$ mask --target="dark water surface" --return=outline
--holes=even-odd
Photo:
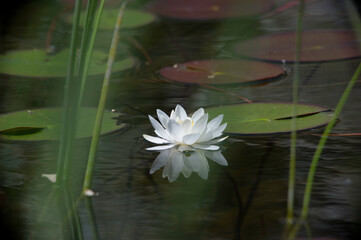
[[[296,29],[297,6],[269,18],[235,19],[219,21],[196,22],[159,18],[156,22],[141,28],[122,32],[121,40],[138,60],[137,64],[124,74],[113,77],[107,103],[107,109],[116,109],[122,113],[119,118],[127,127],[101,138],[94,175],[93,190],[100,194],[92,199],[94,217],[100,239],[280,239],[284,228],[286,212],[290,140],[288,136],[258,137],[231,137],[221,146],[222,152],[228,163],[228,168],[209,160],[208,180],[204,180],[194,173],[188,179],[181,176],[173,183],[162,177],[162,169],[151,175],[149,170],[158,153],[144,150],[151,145],[143,139],[142,133],[152,134],[152,127],[147,117],[148,113],[155,116],[155,109],[161,109],[168,113],[179,103],[190,112],[202,107],[243,102],[232,95],[205,88],[170,83],[160,80],[157,72],[160,68],[182,62],[200,59],[237,58],[232,48],[235,42],[259,35]],[[53,201],[52,183],[41,175],[56,173],[57,142],[2,142],[0,144],[0,203],[2,236],[8,233],[8,239],[62,239],[61,222],[57,208]],[[334,136],[329,138],[317,168],[308,221],[313,237],[330,237],[325,239],[359,239],[361,223],[361,136]],[[45,48],[46,33],[53,17],[63,8],[58,1],[37,0],[33,1],[21,1],[8,10],[2,7],[0,52],[18,49]],[[332,62],[302,64],[300,68],[300,102],[326,106],[334,108],[361,59],[352,59]],[[0,75],[0,114],[25,109],[62,105],[64,79],[31,79]],[[306,2],[304,29],[353,29],[344,1],[311,0]],[[256,101],[292,101],[292,64],[286,64],[288,75],[273,83],[258,87],[239,87],[225,88],[228,92]],[[309,167],[320,137],[307,132],[299,134],[297,144],[296,214],[298,215],[302,205],[303,193]],[[361,133],[361,87],[359,81],[355,86],[335,128],[332,133]],[[75,190],[80,192],[90,139],[83,139],[78,142],[72,176]],[[56,51],[68,46],[71,26],[59,21],[53,35],[53,41]],[[84,102],[86,106],[97,106],[102,77],[89,79]],[[88,211],[83,202],[78,207],[85,239],[93,239]],[[96,46],[107,51],[108,45],[101,40],[110,39],[111,34],[100,31]],[[133,39],[137,41],[152,59],[147,65],[145,56],[132,43]],[[131,1],[129,6],[140,7],[146,1]],[[303,228],[298,236],[307,237],[306,232]],[[321,133],[316,129],[310,133]]]

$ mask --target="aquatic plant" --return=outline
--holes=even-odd
[[[213,144],[220,142],[226,139],[228,137],[219,138],[227,125],[226,123],[220,125],[223,119],[223,114],[219,115],[208,123],[208,114],[204,112],[203,107],[194,112],[191,117],[188,117],[186,112],[181,105],[177,105],[176,107],[169,116],[161,110],[157,109],[157,113],[160,123],[151,116],[149,114],[149,119],[155,130],[155,134],[159,137],[155,137],[145,134],[142,136],[147,140],[153,143],[160,144],[167,144],[148,148],[146,150],[162,150],[178,146],[178,151],[187,151],[192,149],[192,148],[208,150],[218,150],[219,146]]]
[[[100,97],[97,112],[96,118],[93,131],[93,136],[89,153],[87,165],[83,187],[83,192],[87,197],[89,190],[91,193],[91,185],[92,179],[95,160],[98,148],[100,135],[101,133],[104,114],[105,106],[109,88],[110,79],[114,62],[117,47],[119,40],[119,31],[121,24],[127,1],[124,1],[119,9],[113,33],[113,35],[108,57],[107,66],[104,78]]]

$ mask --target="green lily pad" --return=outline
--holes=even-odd
[[[62,108],[44,108],[42,109],[26,110],[8,113],[6,114],[0,115],[0,139],[29,141],[50,140],[58,140],[61,132],[61,124],[63,111]],[[82,108],[79,115],[79,124],[76,138],[83,138],[92,136],[93,126],[94,126],[97,109],[93,108]],[[117,114],[109,111],[105,111],[104,114],[102,129],[102,134],[109,133],[122,128],[125,124],[119,125],[116,124],[116,120]]]
[[[148,24],[152,22],[156,19],[155,15],[143,11],[126,9],[124,13],[121,25],[121,28],[135,28],[143,26]],[[104,9],[102,15],[99,26],[99,29],[106,30],[113,30],[115,25],[118,13],[118,9]],[[85,12],[86,11],[82,11],[80,17],[80,21],[79,25],[82,27],[84,26]],[[73,14],[70,14],[65,17],[65,21],[71,25],[73,21]]]
[[[65,77],[66,75],[67,66],[69,53],[69,49],[62,50],[54,55],[47,55],[45,51],[46,50],[35,49],[31,50],[25,50],[11,51],[4,55],[0,55],[0,73],[11,75],[29,77],[51,77],[49,78]],[[108,54],[97,50],[93,50],[92,58],[89,69],[89,75],[101,75],[105,73]],[[135,62],[133,58],[128,58],[116,61],[113,65],[113,72],[118,72],[132,67]]]
[[[261,84],[276,80],[281,76],[285,74],[285,70],[280,66],[273,64],[261,62],[245,60],[238,60],[221,59],[217,60],[202,60],[187,62],[168,67],[162,68],[159,72],[162,77],[168,80],[188,84],[195,84],[226,85],[252,85]]]
[[[224,119],[223,121],[227,123],[226,133],[232,134],[249,135],[259,135],[272,134],[289,133],[291,132],[292,110],[292,103],[246,103],[248,104],[229,105],[217,107],[213,107],[205,109],[209,114],[210,118],[213,118],[221,114],[224,114]],[[331,109],[325,108],[320,106],[303,104],[297,104],[297,118],[296,120],[297,126],[296,130],[299,131],[316,128],[326,125],[331,119],[334,113]]]

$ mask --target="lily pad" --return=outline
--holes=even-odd
[[[187,0],[160,0],[152,2],[149,6],[149,9],[156,14],[166,17],[172,18],[194,20],[209,20],[240,17],[251,17],[260,15],[270,10],[274,4],[272,0],[245,0],[241,1],[237,0],[209,0],[205,1]]]
[[[0,139],[29,141],[48,140],[58,140],[61,132],[61,123],[63,111],[61,108],[44,108],[42,109],[26,110],[8,113],[6,114],[0,115]],[[76,137],[79,138],[83,138],[92,136],[93,128],[97,111],[95,108],[82,108],[79,117],[79,125]],[[104,114],[102,129],[102,134],[108,133],[122,128],[125,125],[117,125],[116,121],[117,114],[113,113],[109,111],[105,111]]]
[[[0,73],[4,74],[28,77],[48,77],[50,78],[65,77],[66,75],[67,66],[69,53],[69,49],[62,50],[54,55],[47,55],[45,51],[46,50],[35,49],[31,50],[25,50],[11,51],[4,55],[0,55]],[[89,75],[100,75],[105,73],[106,65],[108,54],[97,50],[93,50],[92,58],[89,69]],[[113,65],[113,72],[118,72],[132,67],[135,63],[133,58],[128,58],[116,61]]]
[[[292,103],[246,103],[248,104],[229,105],[217,107],[213,107],[205,109],[209,114],[209,118],[213,118],[221,114],[224,114],[224,120],[227,124],[225,132],[230,134],[251,135],[259,135],[272,134],[289,133],[291,132],[292,110]],[[320,127],[326,125],[331,119],[334,113],[331,109],[325,108],[320,106],[303,104],[297,104],[297,116],[296,120],[297,126],[297,131],[300,131]]]
[[[246,85],[264,83],[276,79],[286,73],[283,68],[277,65],[268,63],[254,61],[240,60],[228,60],[224,59],[222,60],[211,60],[193,61],[175,65],[172,67],[165,67],[160,70],[160,75],[166,79],[182,83],[193,84],[229,85],[231,84]]]
[[[302,45],[300,61],[305,62],[311,62],[328,61],[346,59],[360,57],[361,53],[358,40],[354,32],[345,30],[334,30],[328,31],[325,30],[321,31],[304,31],[302,34]],[[280,61],[285,60],[291,62],[295,61],[296,49],[296,32],[285,32],[275,34],[267,35],[247,40],[239,43],[235,45],[235,51],[240,55],[247,57],[273,61]]]
[[[121,28],[135,28],[143,26],[152,22],[157,18],[152,13],[136,10],[126,9],[124,13],[121,25]],[[118,13],[118,8],[112,9],[104,9],[102,15],[99,26],[99,29],[108,30],[113,30],[115,25]],[[82,27],[84,26],[85,12],[86,11],[82,11],[80,17],[80,21],[79,25]],[[73,21],[73,14],[70,14],[65,17],[65,21],[71,25]]]

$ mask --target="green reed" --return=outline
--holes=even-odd
[[[64,105],[63,116],[62,123],[63,121],[61,132],[60,143],[58,156],[57,175],[57,179],[56,181],[58,185],[61,182],[63,174],[65,158],[66,159],[69,157],[67,153],[67,140],[69,136],[69,128],[71,124],[69,116],[71,111],[71,99],[73,98],[71,88],[74,84],[74,75],[76,60],[77,38],[79,30],[79,23],[81,7],[81,1],[77,0],[75,3],[74,12],[74,16],[70,46],[70,52],[69,57],[66,77],[64,89]]]
[[[321,156],[322,152],[327,140],[330,133],[336,123],[341,112],[343,108],[346,103],[349,96],[357,80],[361,74],[361,62],[357,68],[349,82],[336,106],[334,113],[330,121],[326,127],[322,135],[315,152],[312,160],[307,179],[306,186],[304,193],[303,203],[302,207],[301,214],[295,226],[290,230],[289,234],[288,239],[293,240],[295,239],[300,229],[301,225],[305,225],[308,232],[309,232],[306,221],[308,214],[311,197],[314,178],[319,160]],[[361,39],[361,23],[360,18],[354,7],[351,2],[348,0],[346,2],[346,6],[349,12],[352,24],[358,40]],[[361,44],[359,44],[359,45],[361,50]]]
[[[74,11],[74,15],[71,39],[70,50],[66,80],[65,84],[63,121],[58,158],[56,187],[59,199],[60,212],[62,216],[63,236],[75,239],[83,239],[83,237],[80,220],[77,211],[78,204],[86,191],[90,190],[96,154],[100,136],[103,116],[113,63],[115,58],[117,46],[119,39],[119,30],[127,1],[124,0],[119,10],[117,21],[115,25],[113,37],[109,53],[107,65],[97,113],[85,176],[83,190],[80,196],[75,200],[73,196],[69,177],[75,145],[75,141],[78,123],[77,122],[78,115],[81,110],[82,101],[95,40],[101,17],[104,6],[105,0],[100,0],[98,9],[98,0],[89,0],[86,10],[85,21],[80,45],[80,49],[78,52],[77,39],[79,32],[79,26],[81,6],[81,0],[76,0]],[[94,216],[90,216],[90,219],[94,238],[97,239],[98,235]],[[89,212],[92,213],[92,207],[90,201],[86,199],[86,206]]]
[[[98,2],[97,0],[89,0],[86,11],[85,19],[85,23],[82,35],[79,54],[77,54],[77,38],[79,34],[79,29],[80,9],[81,1],[76,1],[74,11],[74,17],[71,41],[67,76],[65,85],[64,102],[64,113],[63,122],[58,159],[57,182],[59,185],[61,181],[66,181],[69,175],[72,156],[73,155],[75,140],[75,135],[77,128],[77,118],[80,110],[86,81],[92,54],[95,38],[98,28],[105,0],[101,0],[98,10],[96,9]]]
[[[79,93],[77,101],[77,110],[79,110],[81,106],[87,75],[89,68],[95,40],[100,21],[104,6],[105,0],[101,0],[99,7],[96,13],[95,14],[94,25],[91,16],[88,20],[86,15],[85,20],[85,28],[84,32],[83,37],[82,39],[86,39],[88,41],[84,41],[81,47],[81,54],[85,54],[83,65],[79,74],[81,80],[80,84]],[[94,9],[96,9],[96,3],[94,3],[90,8],[90,14],[93,15],[94,13]],[[93,27],[93,31],[88,31],[88,30],[92,25]]]
[[[57,177],[56,184],[59,208],[63,221],[62,220],[63,237],[70,237],[74,239],[82,239],[83,237],[81,225],[79,217],[77,213],[77,203],[74,199],[69,178],[71,166],[73,162],[73,156],[75,144],[75,140],[77,129],[77,122],[82,100],[82,96],[91,58],[91,53],[93,49],[95,36],[99,25],[104,0],[101,3],[97,12],[96,9],[98,2],[97,0],[89,0],[87,7],[85,20],[79,54],[77,50],[78,46],[77,40],[79,35],[79,25],[82,0],[76,0],[74,10],[74,16],[70,47],[70,52],[64,90],[64,104],[62,130],[60,140],[57,169]]]
[[[90,149],[85,177],[83,188],[83,193],[88,190],[90,190],[93,173],[94,165],[99,141],[102,123],[105,106],[109,85],[112,69],[113,63],[115,58],[117,47],[119,40],[119,31],[127,1],[124,1],[121,6],[118,13],[117,20],[115,25],[107,63],[107,68],[105,74],[100,98],[96,118],[96,120],[93,132],[93,136]]]
[[[361,73],[361,63],[360,63],[354,74],[351,79],[347,86],[336,107],[334,113],[331,120],[326,127],[322,135],[312,160],[311,166],[309,171],[307,180],[306,187],[304,194],[303,205],[300,218],[298,222],[295,227],[291,231],[289,239],[295,239],[296,236],[301,224],[305,221],[308,215],[309,206],[311,195],[313,182],[318,162],[328,137],[340,114],[351,92],[353,87]]]
[[[292,116],[291,127],[292,131],[291,133],[290,156],[289,174],[288,189],[287,214],[287,228],[288,230],[293,223],[294,217],[294,190],[295,186],[296,164],[296,157],[297,137],[297,133],[296,129],[297,127],[296,123],[297,117],[298,92],[299,86],[299,69],[302,44],[302,23],[304,12],[304,0],[300,0],[298,8],[297,26],[296,39],[296,53],[294,66],[293,71],[293,87],[292,94],[293,98],[292,111]]]

